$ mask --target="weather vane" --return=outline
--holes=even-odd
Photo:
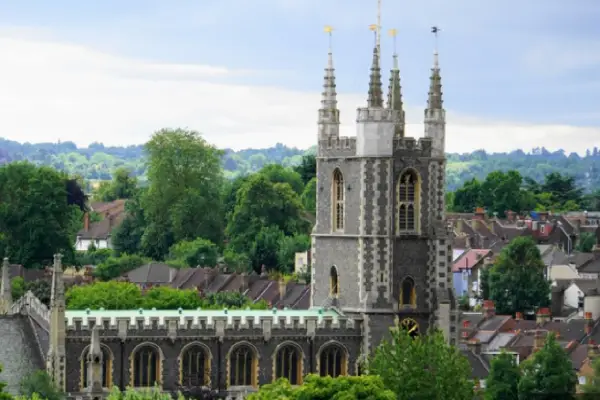
[[[380,55],[380,42],[381,20],[381,6],[382,0],[378,0],[377,3],[377,22],[378,23],[369,25],[369,29],[374,32],[375,40],[375,45],[377,49],[377,51]]]
[[[324,32],[328,34],[328,42],[330,52],[332,48],[332,34],[333,30],[332,26],[328,25],[327,24],[324,28]]]
[[[438,48],[438,35],[440,31],[440,30],[437,26],[433,26],[431,29],[431,31],[434,35],[435,41],[435,50],[437,54]]]
[[[393,28],[388,31],[388,34],[393,38],[393,42],[394,54],[396,54],[397,46],[396,37],[398,32],[397,29]]]

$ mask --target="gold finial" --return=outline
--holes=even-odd
[[[332,37],[333,27],[329,25],[326,25],[324,28],[324,32],[328,34],[329,45],[329,49],[331,52],[332,46]]]
[[[369,30],[371,30],[374,34],[374,40],[375,46],[377,46],[378,40],[378,29],[377,24],[372,24],[370,25],[369,26]]]
[[[397,29],[393,28],[394,29],[389,29],[388,34],[393,38],[393,42],[394,54],[396,54],[396,47],[397,49],[396,42],[396,37],[398,32]]]

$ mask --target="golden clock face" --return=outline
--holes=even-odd
[[[411,336],[415,336],[419,334],[419,326],[417,322],[414,319],[410,318],[406,318],[402,320],[400,325],[402,329],[406,330]]]

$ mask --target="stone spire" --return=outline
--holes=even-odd
[[[443,107],[442,92],[441,77],[439,63],[439,59],[437,49],[434,53],[434,63],[430,79],[430,87],[428,99],[428,103],[427,108],[430,110],[441,110]]]
[[[2,269],[2,275],[0,289],[0,314],[5,314],[9,313],[12,306],[12,296],[10,274],[9,267],[10,269],[9,260],[6,256],[3,260]]]
[[[398,57],[396,53],[393,56],[393,66],[390,73],[390,81],[388,89],[388,97],[387,101],[389,110],[390,109],[396,110],[398,112],[397,119],[395,123],[395,137],[404,137],[405,131],[405,113],[403,109],[403,104],[401,92],[400,73],[398,63]]]
[[[66,353],[65,344],[66,333],[65,310],[65,297],[62,264],[62,254],[55,254],[54,260],[51,291],[50,314],[50,329],[49,348],[47,360],[47,371],[54,383],[59,389],[64,391],[66,382],[65,377]]]
[[[370,78],[369,82],[368,101],[368,108],[383,108],[382,82],[381,77],[380,58],[379,49],[376,44],[373,51],[373,58],[372,62]]]
[[[324,89],[322,94],[321,107],[319,111],[319,139],[326,139],[333,136],[335,137],[339,136],[340,115],[337,102],[337,97],[335,77],[335,71],[333,63],[333,57],[331,43],[331,36],[332,28],[328,26],[324,29],[329,35],[330,39],[327,68],[325,68],[324,83]]]
[[[101,397],[103,392],[102,382],[104,377],[102,376],[103,370],[103,355],[100,342],[99,330],[99,326],[94,326],[91,335],[91,341],[86,361],[87,363],[86,391],[91,398],[96,399]]]

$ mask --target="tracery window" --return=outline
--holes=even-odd
[[[342,231],[344,228],[344,207],[345,203],[344,182],[343,175],[339,169],[335,169],[333,176],[332,200],[333,208],[333,229],[336,231]]]
[[[208,385],[210,368],[209,359],[204,348],[199,345],[192,345],[185,350],[181,359],[180,372],[181,370],[181,385],[185,387],[205,386]]]
[[[345,351],[340,345],[332,344],[322,349],[319,358],[319,368],[320,376],[330,376],[334,378],[340,376],[346,375],[346,366],[347,360]]]
[[[413,232],[418,231],[419,205],[419,195],[420,183],[417,175],[414,171],[410,170],[403,173],[400,178],[397,185],[397,191],[396,195],[397,199],[398,217],[397,224],[399,232]]]
[[[160,384],[160,355],[158,349],[151,345],[146,345],[137,349],[134,355],[133,364],[133,383],[134,387],[153,387],[156,383]]]
[[[295,345],[288,344],[280,348],[277,352],[275,370],[275,379],[285,378],[293,385],[298,385],[302,384],[302,355],[299,349]]]
[[[101,349],[103,357],[102,364],[102,387],[106,388],[110,388],[112,385],[111,373],[112,371],[112,360],[110,351],[104,346],[106,345],[101,345]],[[87,387],[89,385],[88,378],[88,367],[87,356],[89,352],[89,346],[84,349],[81,358],[81,385],[82,389]]]
[[[240,345],[231,352],[229,361],[230,365],[230,386],[255,386],[256,384],[255,380],[256,374],[256,358],[252,349],[246,345]]]

